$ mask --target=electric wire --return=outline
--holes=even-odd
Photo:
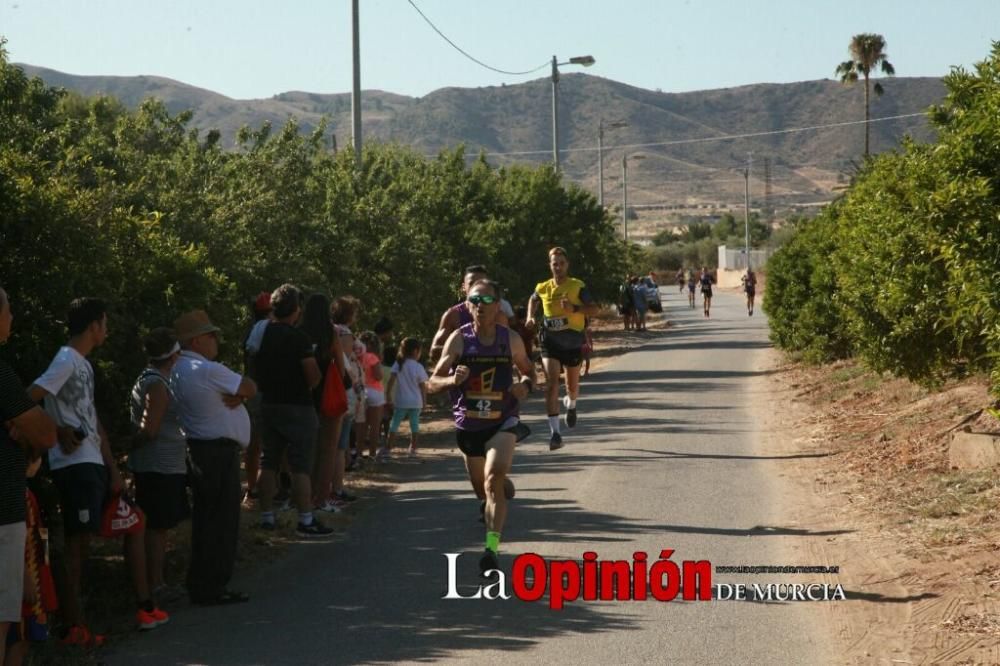
[[[492,66],[476,58],[464,50],[444,34],[420,9],[412,0],[408,0],[409,3],[432,29],[450,45],[467,58],[487,69],[495,72],[508,75],[519,76],[531,74],[539,71],[550,65],[548,61],[531,70],[518,72],[503,70]]]
[[[858,121],[849,121],[804,127],[783,129],[712,137],[704,137],[657,142],[604,146],[603,151],[681,145],[762,137],[835,128],[870,123],[882,122],[923,116],[927,116],[925,112],[919,112]],[[509,156],[550,155],[552,150],[540,150],[500,152],[486,152],[485,156]],[[560,153],[598,152],[597,147],[560,149]]]

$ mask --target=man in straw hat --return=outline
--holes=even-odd
[[[186,434],[192,462],[192,551],[187,585],[192,602],[205,605],[228,604],[248,601],[247,595],[226,588],[232,575],[237,548],[241,495],[239,460],[241,451],[250,443],[250,418],[243,403],[257,393],[257,387],[253,381],[214,361],[219,351],[218,329],[203,310],[196,310],[181,315],[173,324],[182,352],[170,375],[181,422]]]

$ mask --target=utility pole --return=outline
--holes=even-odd
[[[603,215],[604,205],[604,189],[603,185],[604,181],[603,172],[603,136],[604,126],[603,119],[599,119],[598,149],[599,173],[599,203]]]
[[[627,246],[628,240],[628,234],[627,229],[628,225],[627,172],[627,154],[623,154],[622,161],[623,202],[622,214],[623,224],[623,231],[624,241]]]
[[[352,111],[352,126],[353,144],[355,155],[355,167],[360,170],[362,153],[361,93],[360,70],[359,0],[352,0],[352,28],[353,62]]]
[[[765,221],[769,224],[773,222],[774,214],[772,191],[771,170],[771,162],[770,158],[764,158],[764,180],[765,184],[764,197],[764,215]]]
[[[748,161],[747,166],[744,172],[745,180],[745,245],[747,272],[751,269],[750,252],[749,212],[749,181],[752,162],[752,153],[748,153]]]
[[[559,149],[558,118],[558,87],[559,75],[557,57],[553,54],[551,68],[552,96],[552,122],[553,144],[553,153],[554,169],[558,173],[560,169]]]
[[[616,129],[628,127],[628,123],[620,120],[612,121],[605,124],[602,117],[599,121],[598,146],[599,182],[599,203],[603,211],[604,203],[604,188],[603,165],[603,134],[605,129]]]

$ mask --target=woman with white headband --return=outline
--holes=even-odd
[[[177,406],[168,382],[173,367],[179,357],[180,347],[171,328],[156,328],[143,341],[150,362],[137,379],[131,393],[130,413],[135,432],[127,462],[135,477],[136,501],[146,516],[146,561],[150,588],[158,604],[175,600],[180,594],[165,584],[164,565],[168,531],[190,515],[187,493],[186,439],[177,414]]]

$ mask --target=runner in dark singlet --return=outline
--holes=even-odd
[[[747,273],[743,276],[742,281],[747,301],[748,317],[753,315],[755,295],[756,286],[757,282],[755,274],[748,268]]]
[[[444,312],[439,323],[439,328],[433,338],[430,351],[430,362],[436,362],[446,341],[453,331],[472,322],[472,314],[467,302],[466,297],[472,284],[487,277],[486,267],[480,265],[475,265],[464,268],[461,287],[462,300]],[[506,326],[514,311],[506,312],[503,307],[498,313],[497,323]],[[501,304],[509,309],[510,305],[501,298]]]
[[[470,481],[478,496],[485,499],[486,550],[479,563],[483,574],[498,567],[497,554],[507,511],[507,499],[513,496],[513,485],[506,477],[510,470],[516,442],[527,435],[527,428],[519,421],[519,403],[532,391],[535,381],[534,365],[527,356],[520,336],[496,321],[500,306],[500,291],[497,284],[488,280],[480,280],[471,286],[467,299],[473,314],[473,321],[453,332],[445,343],[443,353],[428,383],[428,390],[433,393],[448,389],[452,398],[458,446],[463,454]],[[515,382],[513,370],[515,365],[522,378]]]
[[[711,301],[713,293],[712,291],[713,279],[711,274],[706,267],[703,266],[700,278],[701,291],[703,296],[704,310],[704,317],[710,317],[710,313]]]

